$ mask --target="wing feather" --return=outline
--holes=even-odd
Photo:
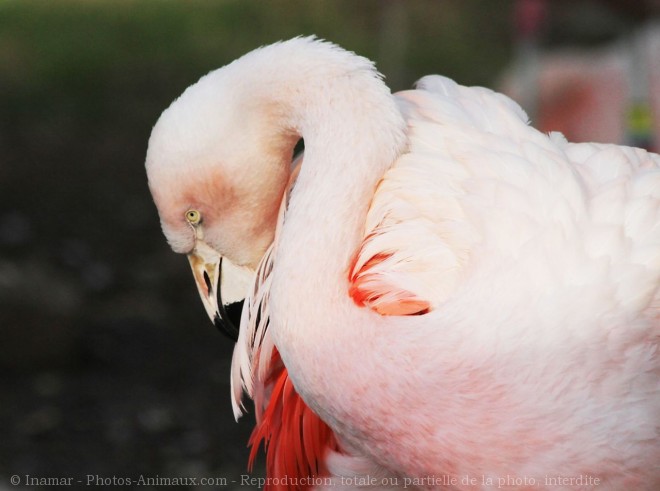
[[[570,277],[588,276],[593,265],[585,258],[606,254],[623,269],[632,262],[641,264],[648,274],[632,273],[630,281],[622,280],[620,296],[628,296],[630,303],[640,292],[633,294],[635,280],[645,284],[638,306],[658,292],[651,284],[658,279],[659,157],[639,149],[601,144],[570,144],[559,134],[545,135],[529,126],[525,112],[509,98],[482,87],[463,87],[441,76],[428,76],[417,83],[417,89],[395,94],[408,124],[408,149],[383,177],[372,200],[365,227],[365,237],[349,274],[350,294],[356,302],[384,315],[424,314],[436,308],[454,292],[482,259],[514,263],[537,247],[537,257],[547,256],[550,265],[561,251],[565,265],[573,265]]]

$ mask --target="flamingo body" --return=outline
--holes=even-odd
[[[194,253],[199,237],[234,264],[256,271],[249,291],[232,367],[235,413],[240,416],[242,389],[256,401],[258,425],[252,441],[267,440],[270,476],[326,476],[315,487],[358,489],[356,477],[375,477],[381,489],[416,486],[421,489],[496,489],[508,475],[518,483],[508,489],[552,489],[547,476],[587,476],[598,480],[600,490],[655,489],[660,485],[660,293],[660,157],[639,149],[603,144],[570,144],[559,134],[545,135],[528,126],[524,112],[511,100],[487,89],[463,87],[442,76],[424,77],[415,89],[392,96],[368,60],[313,38],[300,38],[259,49],[204,78],[169,108],[152,133],[146,166],[167,239],[182,252]],[[230,189],[217,202],[195,201],[200,178],[208,189]],[[305,139],[305,160],[292,172],[291,153],[298,136]],[[192,206],[207,220],[190,225],[184,218]],[[234,143],[238,139],[258,140],[257,154]],[[223,109],[209,112],[210,102]]]

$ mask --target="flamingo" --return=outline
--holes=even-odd
[[[371,61],[315,37],[301,37],[260,48],[201,78],[166,109],[152,130],[146,160],[148,181],[167,240],[175,252],[188,255],[203,303],[215,325],[237,339],[232,362],[232,402],[237,419],[243,412],[243,392],[254,399],[257,423],[251,439],[253,459],[261,442],[266,448],[267,477],[258,484],[269,489],[541,489],[660,490],[660,156],[639,149],[609,144],[569,143],[560,133],[544,134],[529,126],[524,112],[511,99],[485,88],[461,86],[439,74],[422,78],[414,89],[392,94]],[[227,315],[226,308],[244,299],[239,330]],[[293,149],[301,137],[306,145],[303,157],[292,164]]]

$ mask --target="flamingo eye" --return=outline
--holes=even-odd
[[[196,225],[201,222],[201,215],[199,211],[191,209],[187,211],[185,215],[186,219],[190,224],[195,225]]]

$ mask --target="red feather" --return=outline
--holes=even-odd
[[[287,370],[281,360],[279,353],[275,348],[273,355],[270,373],[265,385],[273,388],[265,408],[257,407],[257,422],[249,441],[251,448],[248,466],[251,471],[259,448],[262,442],[266,451],[266,462],[268,481],[264,487],[265,491],[300,491],[311,489],[311,478],[327,476],[328,472],[323,461],[328,450],[338,450],[337,442],[333,432],[304,402],[289,379]]]
[[[429,302],[406,290],[398,287],[390,282],[377,268],[382,263],[391,257],[392,253],[378,253],[369,259],[359,270],[355,270],[358,255],[355,260],[349,276],[350,286],[349,294],[357,305],[371,308],[382,315],[420,315],[429,312],[431,306]]]

